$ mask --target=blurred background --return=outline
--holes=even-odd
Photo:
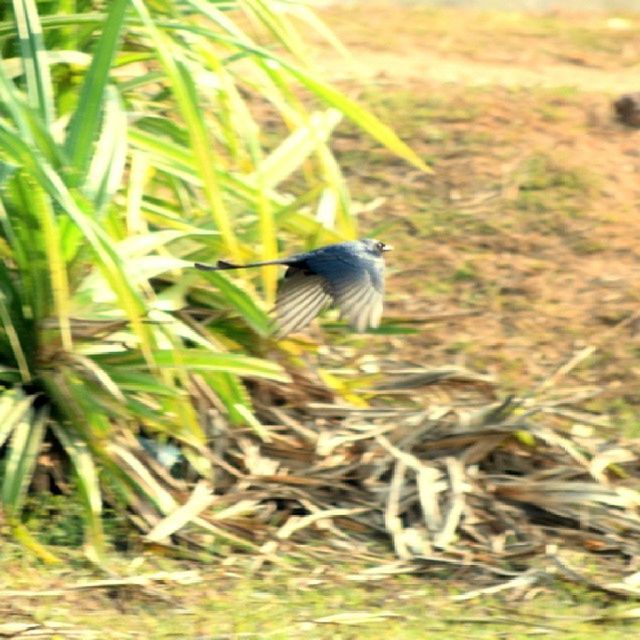
[[[582,2],[575,0],[475,0],[397,0],[393,2],[388,2],[387,6],[406,7],[417,6],[451,8],[470,8],[483,10],[504,11],[523,11],[530,12],[553,11],[580,11],[584,12],[599,11],[635,10],[638,6],[631,0],[586,0]],[[329,7],[333,5],[352,6],[361,6],[362,2],[358,0],[313,0],[312,5]]]
[[[425,629],[443,637],[583,637],[606,630],[608,638],[626,637],[639,609],[626,599],[639,597],[640,261],[640,16],[636,2],[362,1],[334,2],[16,0],[0,5],[0,536],[0,634],[87,637],[239,637],[424,637]],[[273,267],[230,274],[194,272],[193,261],[263,260],[365,235],[389,242],[384,324],[366,335],[354,334],[330,312],[301,334],[274,341],[269,316],[281,273]]]
[[[555,11],[517,11],[513,2],[508,12],[487,10],[488,3],[471,3],[465,11],[442,7],[451,3],[372,4],[355,22],[353,4],[335,3],[319,12],[354,56],[346,62],[324,50],[318,61],[325,73],[343,86],[360,81],[359,97],[394,128],[436,171],[429,176],[391,162],[373,145],[363,145],[359,136],[337,133],[335,147],[356,199],[366,195],[377,207],[360,215],[368,228],[388,225],[382,235],[401,249],[390,257],[390,314],[416,318],[459,313],[460,317],[428,325],[419,335],[388,342],[393,353],[424,354],[425,361],[466,363],[475,369],[498,374],[502,384],[514,389],[541,382],[562,359],[592,343],[599,348],[570,373],[567,383],[604,385],[596,405],[614,412],[619,427],[636,434],[636,326],[633,320],[614,332],[610,329],[634,314],[637,306],[638,256],[636,243],[639,159],[637,150],[638,130],[618,122],[612,103],[622,94],[636,91],[640,52],[637,41],[638,15],[614,11],[611,3],[588,3],[606,11],[570,11],[565,3]]]

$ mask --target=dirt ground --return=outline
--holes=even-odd
[[[556,381],[568,389],[595,387],[599,398],[592,407],[614,412],[616,423],[637,433],[639,326],[637,321],[639,285],[640,130],[625,127],[614,119],[610,103],[621,93],[640,90],[640,15],[496,13],[366,3],[365,8],[332,6],[320,14],[353,55],[350,59],[319,41],[318,63],[328,77],[367,104],[395,129],[435,170],[427,176],[396,160],[347,125],[341,128],[334,144],[356,200],[374,203],[373,210],[363,214],[363,225],[399,248],[390,258],[388,317],[424,319],[459,314],[456,318],[425,324],[415,335],[385,341],[388,349],[424,366],[458,363],[496,375],[503,387],[534,388],[575,356],[578,364]]]

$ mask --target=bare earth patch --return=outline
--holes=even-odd
[[[597,347],[593,356],[582,361],[562,383],[600,386],[607,409],[618,411],[630,428],[637,425],[630,408],[637,406],[638,324],[632,315],[638,311],[639,275],[640,131],[621,126],[612,117],[611,100],[623,91],[639,90],[640,42],[636,37],[640,16],[566,15],[537,16],[403,7],[366,3],[366,10],[331,6],[322,15],[354,55],[351,62],[323,45],[318,60],[328,77],[355,93],[401,133],[406,141],[433,165],[434,176],[426,176],[393,159],[345,125],[335,142],[355,196],[362,200],[385,198],[380,207],[365,215],[365,228],[384,228],[378,233],[400,249],[391,259],[389,315],[407,317],[472,311],[477,313],[430,325],[415,335],[391,342],[390,348],[412,360],[435,365],[455,361],[496,373],[505,384],[520,387],[538,384],[585,346]]]

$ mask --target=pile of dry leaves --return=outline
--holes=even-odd
[[[376,387],[369,408],[347,406],[331,401],[274,407],[272,389],[256,388],[256,409],[263,423],[250,430],[215,424],[210,457],[215,471],[213,485],[200,479],[195,485],[171,477],[156,464],[157,478],[182,506],[163,518],[147,511],[136,517],[149,545],[163,545],[175,536],[199,548],[215,546],[225,556],[240,549],[254,553],[258,562],[278,562],[285,555],[303,554],[325,558],[340,556],[362,562],[361,580],[401,572],[425,572],[459,576],[473,573],[485,593],[507,588],[528,589],[552,573],[621,596],[640,596],[640,455],[640,442],[620,440],[608,420],[579,407],[598,390],[583,388],[560,393],[552,379],[526,397],[499,398],[491,380],[460,369],[429,371],[397,369]]]

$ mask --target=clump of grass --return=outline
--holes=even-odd
[[[574,167],[545,153],[536,153],[526,160],[518,170],[518,192],[515,203],[517,210],[527,213],[545,214],[552,213],[556,216],[555,220],[545,219],[545,228],[538,229],[543,232],[547,226],[561,234],[567,218],[581,216],[588,204],[588,198],[595,188],[597,177],[586,167]]]
[[[24,523],[29,530],[38,532],[36,536],[40,544],[77,548],[82,546],[84,540],[83,529],[83,504],[72,495],[54,494],[47,492],[38,492],[28,496],[25,502],[24,513]]]
[[[276,258],[283,234],[299,244],[323,244],[359,235],[348,192],[327,141],[342,116],[423,171],[428,167],[387,125],[322,80],[307,67],[303,44],[281,2],[275,9],[262,2],[223,3],[119,0],[103,3],[67,3],[15,0],[0,11],[1,52],[13,65],[0,64],[0,251],[0,459],[0,519],[25,543],[52,562],[22,522],[27,495],[43,450],[53,441],[71,464],[60,466],[61,485],[75,472],[77,494],[84,504],[85,546],[93,561],[100,562],[104,551],[103,502],[113,502],[113,493],[140,516],[138,529],[147,530],[182,504],[185,493],[172,491],[148,475],[154,461],[136,439],[141,432],[179,446],[194,474],[214,480],[207,446],[209,415],[215,414],[224,423],[260,428],[244,378],[289,381],[289,376],[275,360],[253,357],[271,331],[267,310],[276,292],[277,270],[240,274],[232,280],[218,274],[196,276],[192,262],[222,255],[241,260],[248,257]],[[175,311],[194,305],[206,314],[204,320],[179,315]],[[329,201],[326,224],[316,219],[315,208]],[[59,64],[72,65],[78,75],[71,84]],[[253,35],[259,30],[271,34],[267,49]],[[263,131],[281,134],[263,145]],[[243,32],[247,15],[254,29]]]
[[[575,195],[584,192],[590,188],[591,182],[586,169],[582,168],[578,169],[569,167],[564,163],[558,162],[546,154],[538,153],[527,160],[521,170],[522,174],[520,185],[520,192],[524,194],[530,192],[555,190],[567,195]]]
[[[452,279],[453,277],[454,282],[464,282],[473,281],[477,279],[479,275],[477,268],[474,264],[466,260],[462,265],[457,268],[453,274]]]

